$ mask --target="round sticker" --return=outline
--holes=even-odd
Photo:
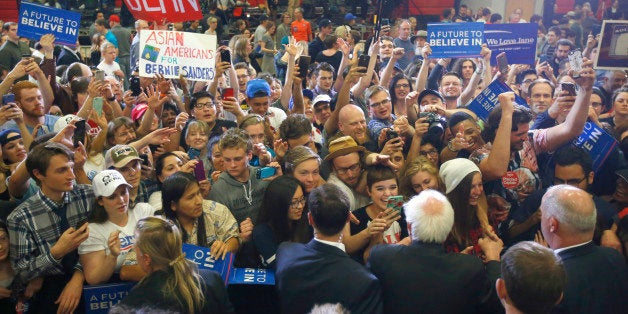
[[[518,181],[519,181],[518,177],[516,173],[512,171],[508,171],[502,178],[502,185],[507,189],[513,189],[518,186]]]

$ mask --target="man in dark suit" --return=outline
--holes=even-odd
[[[342,231],[349,218],[349,202],[347,197],[337,186],[326,184],[313,190],[310,194],[308,200],[308,219],[314,230],[314,239],[307,244],[291,243],[284,243],[279,246],[277,253],[277,265],[276,272],[277,284],[283,313],[309,313],[315,304],[338,303],[353,313],[382,313],[381,287],[378,279],[361,265],[350,258],[346,253],[341,239]]]
[[[500,273],[499,254],[503,246],[500,240],[480,239],[479,244],[484,252],[488,261],[485,267],[481,259],[476,256],[457,253],[446,253],[443,244],[453,227],[454,217],[453,208],[445,196],[435,190],[426,190],[411,199],[404,207],[407,222],[411,229],[413,242],[410,246],[394,245],[378,245],[372,249],[369,261],[369,267],[382,283],[385,313],[498,313],[503,311],[493,287]]]
[[[596,222],[596,210],[592,198],[587,192],[569,185],[557,185],[548,189],[541,202],[541,230],[547,243],[563,261],[567,279],[563,300],[554,310],[558,313],[625,313],[626,307],[625,299],[628,294],[628,271],[625,261],[620,253],[614,249],[596,246],[592,241]]]

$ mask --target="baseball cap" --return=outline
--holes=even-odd
[[[148,108],[148,105],[144,103],[142,103],[137,105],[132,109],[131,113],[131,117],[134,122],[142,118],[142,117]]]
[[[315,107],[320,102],[327,102],[327,103],[331,102],[331,98],[329,95],[323,94],[319,94],[321,95],[317,95],[312,102],[312,106]]]
[[[141,160],[138,153],[134,147],[127,145],[116,145],[106,152],[105,159],[105,164],[107,169],[112,167],[119,168],[123,167],[132,161],[137,160]]]
[[[321,19],[318,23],[318,27],[321,28],[328,26],[332,24],[331,20],[324,18],[325,19]]]
[[[262,97],[270,96],[271,94],[270,86],[267,81],[266,81],[262,79],[254,79],[247,82],[246,93],[249,98]]]
[[[443,97],[438,91],[429,89],[424,89],[419,95],[417,99],[417,103],[420,105],[423,98],[428,95],[433,95],[438,97],[442,100],[444,101],[444,99]]]
[[[357,16],[355,16],[351,13],[347,13],[344,18],[345,22],[346,21],[357,19]]]
[[[111,16],[110,14],[109,21],[111,22],[115,22],[119,23],[120,21],[120,17],[117,15],[116,14],[112,14]]]
[[[77,121],[82,119],[73,114],[69,114],[59,118],[55,123],[53,127],[53,131],[57,133],[62,131],[67,125],[76,120]]]
[[[118,171],[114,170],[103,170],[94,177],[92,181],[92,186],[96,197],[102,196],[107,197],[111,196],[120,185],[125,185],[129,188],[133,187],[129,184],[128,184],[122,175]]]

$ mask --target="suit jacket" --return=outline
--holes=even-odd
[[[501,313],[503,309],[496,294],[494,287],[495,280],[500,276],[500,263],[492,260],[485,267],[480,259],[475,256],[457,253],[447,253],[442,244],[430,244],[414,241],[410,246],[397,245],[377,245],[372,249],[369,261],[370,270],[378,277],[382,285],[385,313]]]
[[[338,303],[353,313],[382,313],[381,287],[377,278],[361,265],[353,260],[344,252],[336,247],[319,242],[313,238],[308,244],[290,243],[284,242],[278,247],[277,256],[276,278],[283,313],[309,313],[315,304]]]
[[[584,245],[562,251],[558,253],[564,264],[567,280],[563,301],[557,306],[555,312],[560,313],[626,313],[628,309],[628,270],[625,261],[620,253],[610,248],[596,246],[592,241]]]
[[[68,65],[68,66],[75,62],[81,62],[81,58],[79,53],[75,52],[64,46],[62,50],[56,63],[58,65]]]

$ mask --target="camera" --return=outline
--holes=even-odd
[[[444,127],[439,115],[435,113],[431,112],[423,112],[419,114],[419,118],[426,118],[425,123],[429,124],[428,130],[425,136],[436,139],[440,139],[444,132]]]
[[[132,96],[136,96],[140,95],[142,91],[140,83],[140,79],[139,76],[131,76],[129,80],[130,84],[130,89],[132,92]]]

